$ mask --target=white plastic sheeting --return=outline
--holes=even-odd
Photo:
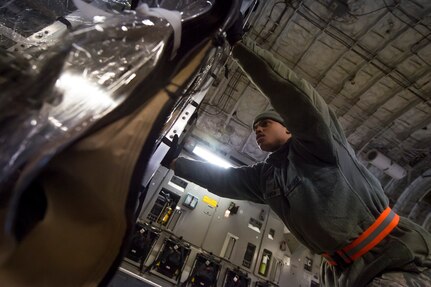
[[[145,79],[158,63],[167,48],[167,44],[174,31],[171,24],[164,16],[147,13],[112,10],[114,3],[118,8],[119,1],[93,1],[90,15],[84,15],[66,0],[44,1],[27,1],[8,1],[0,6],[0,40],[8,38],[9,44],[14,42],[23,48],[6,51],[7,43],[0,41],[0,88],[2,92],[0,96],[0,189],[17,170],[21,166],[32,161],[39,163],[53,155],[67,143],[77,138],[91,128],[95,122],[107,115],[131,96],[137,86]],[[58,17],[67,17],[73,11],[74,25],[69,29],[65,29],[54,37],[45,37],[45,31],[54,34],[48,27],[58,23]],[[194,8],[187,14],[199,15],[211,7],[212,1],[187,1],[177,8],[185,9],[182,13],[189,7]],[[162,9],[145,9],[148,12]],[[88,3],[76,1],[88,7]],[[25,45],[18,41],[25,39]]]

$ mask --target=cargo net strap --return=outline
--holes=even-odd
[[[181,13],[178,11],[173,11],[161,8],[150,8],[145,2],[135,9],[138,15],[147,16],[151,16],[155,17],[162,18],[169,22],[173,29],[174,33],[174,44],[172,53],[171,58],[175,57],[177,49],[178,49],[181,43]],[[85,17],[92,19],[96,16],[108,17],[116,14],[114,14],[109,12],[101,9],[83,1],[84,0],[73,0],[74,4],[82,14]]]
[[[175,57],[177,49],[178,49],[181,43],[181,15],[179,11],[173,11],[161,8],[151,8],[145,3],[136,8],[137,14],[148,16],[152,16],[156,17],[163,18],[169,22],[173,29],[174,33],[174,44],[173,51],[171,57]]]

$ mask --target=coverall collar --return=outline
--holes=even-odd
[[[291,140],[288,140],[284,145],[274,152],[269,155],[266,161],[267,163],[272,165],[276,167],[282,167],[284,162],[288,161],[288,157],[290,144]]]

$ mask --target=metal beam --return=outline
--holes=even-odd
[[[333,64],[328,66],[328,68],[323,72],[321,76],[318,80],[315,87],[317,89],[328,72],[339,63],[341,59],[345,57],[345,55],[349,52],[367,35],[369,31],[375,27],[389,12],[388,10],[385,14],[380,17],[379,17],[360,34],[353,44],[353,46],[352,46],[339,55]],[[392,39],[390,40],[384,44],[385,47],[394,40],[392,40]],[[400,35],[396,35],[398,36],[393,38],[396,38]],[[407,27],[406,30],[408,30]]]
[[[389,74],[394,71],[400,74],[397,70],[393,68],[388,66],[377,58],[373,57],[373,54],[366,49],[359,46],[360,49],[363,50],[362,52],[358,51],[353,45],[354,41],[349,35],[347,35],[336,27],[329,25],[331,29],[326,29],[324,32],[347,47],[352,49],[352,51],[378,69],[385,73],[393,80],[402,86],[406,86],[403,82]],[[297,12],[311,23],[320,29],[324,30],[323,29],[322,25],[311,19],[301,11]],[[412,90],[410,90],[414,95],[424,100],[424,97],[416,92]],[[339,35],[335,35],[331,30],[332,29],[337,32]],[[342,38],[339,38],[340,34]],[[365,53],[368,55],[364,55],[364,51]],[[317,21],[322,21],[321,19]]]
[[[283,32],[284,31],[290,28],[291,25],[297,17],[297,12],[302,6],[304,1],[300,1],[300,2],[296,8],[292,6],[291,7],[293,10],[292,14],[290,16],[287,20],[286,22],[281,28],[277,34],[274,38],[274,40],[268,44],[268,47],[272,50],[276,42],[279,37]],[[286,7],[288,6],[286,3]]]
[[[272,7],[268,16],[268,18],[257,37],[260,37],[261,41],[258,43],[262,45],[267,42],[267,40],[270,36],[270,35],[274,33],[278,26],[279,26],[280,22],[287,11],[287,7],[288,7],[287,3],[278,1],[280,2],[275,2]],[[277,20],[273,23],[272,27],[266,32],[265,36],[261,37],[260,36],[266,26],[269,22],[271,19],[272,21],[271,15],[273,11],[273,10],[277,4],[284,4],[285,7],[284,8],[282,12],[279,16]]]
[[[396,73],[404,78],[409,82],[409,87],[413,86],[412,81],[405,76],[394,68],[393,67],[390,71],[381,73],[381,75],[373,79],[367,86],[355,93],[355,96],[349,101],[350,109],[360,100],[360,96],[366,92],[374,86],[378,82],[385,77],[388,76],[394,81],[395,77],[389,75],[392,73]],[[391,66],[396,67],[415,54],[406,53],[394,63]],[[367,61],[358,66],[358,68],[353,74],[355,75],[361,71],[366,65],[370,63],[370,61]],[[350,76],[345,79],[341,85],[341,89],[336,96],[336,97],[340,95],[343,88],[347,80],[352,76]],[[428,43],[424,42],[419,49],[421,50],[426,48],[428,45]],[[404,84],[402,80],[395,81],[398,85],[403,86]],[[379,53],[387,47],[384,46],[376,52]],[[347,110],[339,116],[342,116],[350,110]],[[374,57],[378,56],[376,54]],[[334,98],[332,101],[336,99]]]
[[[300,62],[308,53],[309,51],[316,41],[318,41],[328,28],[331,23],[333,13],[331,13],[331,17],[325,25],[318,33],[313,39],[307,46],[305,50],[294,64],[293,68],[295,68]]]
[[[269,16],[267,20],[264,25],[263,23],[261,30],[256,34],[256,39],[260,36],[266,26],[269,22],[269,18],[270,20]],[[270,1],[264,1],[263,7],[260,9],[260,13],[262,13],[262,11],[266,11],[267,10],[266,7],[270,5]],[[260,18],[261,17],[256,17],[254,20],[256,21],[253,23],[255,26]],[[262,4],[258,5],[261,6],[262,6]],[[256,31],[257,33],[257,30]]]
[[[381,126],[385,127],[405,113],[420,103],[422,101],[418,98],[414,98],[414,100],[401,110],[396,113],[391,117],[390,118],[383,122]],[[376,138],[377,138],[377,136],[383,134],[380,132],[386,128],[384,128],[379,130],[374,129],[374,131],[371,135],[364,137],[360,143],[358,145],[360,151],[364,150],[367,145]]]
[[[406,87],[400,87],[388,96],[383,99],[383,101],[372,109],[368,109],[367,111],[363,111],[362,117],[363,116],[368,117],[372,115],[379,110],[379,108],[383,106],[384,105],[395,96],[407,90],[410,90],[415,85],[417,81],[423,78],[429,74],[431,72],[427,69],[425,69],[421,74],[416,77],[413,83]],[[347,133],[347,137],[356,132],[356,131],[362,124],[362,122],[357,122],[357,124],[349,127],[349,130],[354,130],[351,132]],[[343,115],[346,114],[345,112]]]

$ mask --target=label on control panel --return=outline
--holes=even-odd
[[[203,198],[203,202],[207,203],[209,206],[216,207],[218,202],[216,202],[218,201],[214,199],[207,196],[204,196]]]

